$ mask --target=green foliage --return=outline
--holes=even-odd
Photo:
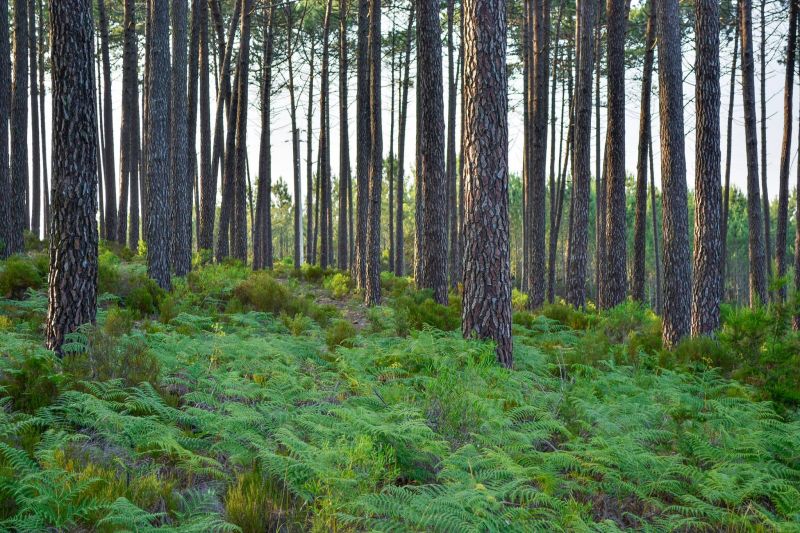
[[[355,328],[349,321],[343,320],[335,320],[326,328],[325,339],[329,350],[334,351],[336,347],[343,346],[343,347],[352,348],[354,339],[356,332]]]
[[[294,316],[290,316],[284,313],[280,315],[282,322],[293,336],[300,336],[309,331],[312,327],[313,323],[312,319],[300,313],[295,314]]]
[[[59,394],[64,380],[62,376],[58,374],[58,360],[52,353],[37,349],[31,346],[21,352],[10,351],[0,359],[0,393],[3,397],[10,398],[12,407],[16,410],[28,413],[32,413],[44,406],[50,405]]]
[[[277,314],[283,311],[288,312],[297,311],[289,308],[293,299],[288,289],[267,272],[256,272],[234,289],[234,296],[245,305],[259,311]]]
[[[334,298],[341,299],[349,295],[353,285],[349,274],[338,272],[328,277],[324,280],[324,287],[329,290],[330,290]]]
[[[38,289],[42,287],[44,281],[42,272],[37,267],[36,263],[30,257],[18,256],[13,256],[6,260],[0,268],[0,295],[7,298],[20,299],[24,297],[28,289]]]
[[[451,296],[447,306],[436,303],[433,298],[430,290],[413,292],[407,291],[404,295],[394,298],[390,304],[395,310],[397,318],[408,325],[412,329],[421,329],[428,326],[445,331],[451,331],[456,329],[460,326],[461,314],[461,304],[460,297]]]

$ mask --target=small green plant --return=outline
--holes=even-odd
[[[0,268],[0,294],[6,298],[19,299],[24,297],[28,289],[39,289],[43,284],[43,277],[32,260],[21,256],[11,256]]]
[[[324,283],[324,287],[329,290],[330,290],[334,298],[341,299],[348,295],[352,289],[352,282],[349,274],[339,272],[327,278]]]
[[[353,344],[356,333],[355,327],[349,322],[345,320],[334,320],[326,329],[326,335],[325,337],[328,348],[332,351],[339,346],[351,348]]]
[[[289,308],[293,299],[287,288],[266,272],[256,272],[234,289],[234,295],[244,305],[259,311],[278,314],[282,311],[291,312],[296,311]]]
[[[512,291],[512,307],[514,311],[525,311],[528,305],[529,297],[528,295],[514,288]]]
[[[4,358],[0,373],[0,390],[4,396],[10,397],[14,409],[31,414],[42,407],[52,404],[60,393],[62,384],[64,380],[57,370],[59,366],[57,357],[51,352],[33,349],[27,349],[20,353],[10,354],[8,358]]]
[[[303,335],[310,330],[313,324],[312,319],[305,315],[298,313],[293,316],[284,313],[280,315],[282,322],[293,336],[299,336]]]

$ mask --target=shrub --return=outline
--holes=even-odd
[[[331,351],[340,346],[351,348],[353,345],[354,338],[356,335],[355,327],[348,321],[344,320],[334,320],[326,330],[326,344]]]
[[[308,282],[314,283],[318,283],[322,281],[325,273],[321,266],[315,264],[311,264],[305,263],[301,268],[301,278]]]
[[[28,252],[40,252],[46,250],[48,245],[48,241],[39,239],[38,235],[26,230],[23,235],[24,243],[24,250]]]
[[[407,325],[413,329],[423,329],[426,325],[444,331],[451,331],[456,329],[460,326],[461,304],[460,297],[450,296],[448,306],[440,305],[434,301],[430,290],[425,290],[396,298],[393,303],[398,319],[407,321]]]
[[[120,278],[119,267],[120,261],[118,257],[109,251],[103,251],[98,258],[98,293],[113,293],[119,289],[119,284]]]
[[[330,290],[334,298],[341,299],[348,295],[352,288],[351,278],[349,274],[339,272],[327,278],[324,283],[324,287],[329,290]]]
[[[161,369],[158,358],[151,353],[143,336],[114,336],[104,330],[92,325],[87,325],[80,328],[79,332],[68,337],[69,344],[64,347],[63,369],[77,380],[107,381],[121,378],[126,386],[133,386],[145,382],[158,384]]]
[[[300,336],[309,331],[313,323],[312,319],[300,313],[295,314],[293,317],[284,313],[280,315],[282,322],[293,336]]]
[[[660,364],[666,367],[681,365],[689,367],[718,368],[728,372],[735,366],[736,356],[717,339],[706,336],[699,337],[683,339],[672,351],[665,351],[660,354]]]
[[[292,312],[293,310],[287,309],[289,303],[292,299],[290,292],[286,287],[276,280],[268,272],[255,272],[247,279],[238,285],[234,290],[234,295],[244,305],[259,311],[278,314],[282,311]]]
[[[133,326],[133,317],[130,311],[126,309],[122,309],[115,306],[108,309],[103,327],[103,330],[109,335],[113,337],[119,337],[130,332]]]
[[[586,312],[576,309],[570,305],[562,302],[560,303],[552,303],[544,305],[540,310],[540,314],[546,317],[559,322],[564,325],[576,330],[584,330],[588,328],[591,322],[590,318]]]
[[[22,299],[25,295],[28,289],[38,289],[42,287],[43,283],[43,277],[32,260],[19,256],[11,256],[5,263],[3,268],[0,272],[0,295],[13,299]]]
[[[514,311],[525,311],[528,305],[529,297],[528,295],[514,288],[512,291],[512,307]]]
[[[250,470],[237,475],[235,482],[228,487],[224,501],[226,518],[232,523],[240,527],[243,533],[261,533],[267,531],[282,531],[282,523],[286,521],[286,514],[291,503],[288,495],[284,489],[264,478],[258,470]]]
[[[11,398],[13,409],[33,414],[39,408],[52,404],[60,393],[63,377],[58,372],[58,359],[53,353],[40,350],[27,349],[19,353],[10,353],[2,359],[2,370],[0,374],[0,391]]]

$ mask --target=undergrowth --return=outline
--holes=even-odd
[[[349,298],[349,278],[307,268],[299,273],[250,273],[240,264],[203,266],[175,285],[171,294],[155,293],[152,309],[130,295],[142,287],[139,259],[121,260],[110,252],[101,261],[116,280],[101,298],[97,323],[70,336],[63,360],[42,348],[42,326],[47,297],[32,285],[17,299],[0,299],[0,403],[0,529],[23,531],[61,530],[136,531],[433,531],[800,530],[800,421],[796,413],[798,336],[785,327],[785,310],[726,310],[723,330],[717,339],[691,340],[670,353],[661,349],[658,317],[632,303],[608,312],[578,312],[557,303],[531,314],[520,301],[515,314],[515,369],[496,366],[492,345],[460,338],[457,293],[442,307],[403,278],[383,276],[386,305],[369,311],[370,326],[359,331],[334,307],[317,305],[310,289],[342,292],[336,298]]]

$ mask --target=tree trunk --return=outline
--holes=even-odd
[[[457,85],[457,68],[455,60],[454,32],[455,0],[448,0],[447,7],[447,27],[448,79],[447,151],[446,178],[448,191],[449,241],[449,262],[450,286],[455,288],[461,280],[461,273],[458,240],[459,236],[457,202],[457,178],[456,135]]]
[[[772,260],[773,254],[772,249],[771,234],[770,208],[767,181],[767,144],[766,139],[767,125],[766,102],[767,98],[766,91],[766,43],[767,37],[766,30],[765,7],[766,0],[760,0],[760,9],[761,40],[760,45],[760,81],[761,129],[761,162],[760,166],[761,176],[761,195],[763,206],[764,238],[765,248],[765,262],[768,281],[772,276]]]
[[[369,180],[368,176],[371,158],[370,103],[371,85],[370,81],[369,42],[369,32],[370,28],[369,17],[370,0],[359,0],[358,24],[357,61],[357,160],[356,164],[357,186],[357,211],[354,272],[357,287],[363,290],[366,286],[366,263],[368,253],[366,248],[369,186]]]
[[[135,114],[138,108],[136,100],[138,96],[138,61],[135,10],[135,0],[125,0],[124,6],[123,33],[123,45],[122,86],[123,98],[121,114],[120,137],[120,190],[118,212],[118,223],[116,231],[116,242],[125,243],[128,235],[128,209],[129,191],[133,197],[133,184],[139,181],[133,179],[132,174],[138,171],[137,164],[134,153],[136,151],[134,125],[137,121]]]
[[[9,254],[19,253],[24,250],[23,232],[28,226],[27,198],[28,182],[27,106],[28,46],[27,0],[14,0],[14,33],[13,37],[14,73],[11,101],[10,131],[11,153],[10,169],[11,231],[8,237],[7,246]]]
[[[720,172],[720,100],[719,29],[719,0],[697,0],[695,6],[695,20],[696,56],[695,62],[696,146],[694,245],[691,330],[694,336],[712,334],[720,325],[720,304],[722,293],[721,264],[721,195]]]
[[[511,328],[511,289],[508,206],[508,127],[507,123],[508,95],[506,68],[506,6],[504,0],[465,0],[463,4],[464,30],[464,130],[465,248],[462,329],[465,337],[491,338],[495,341],[498,362],[510,368],[513,363]]]
[[[395,159],[394,144],[396,93],[395,90],[396,84],[396,45],[397,33],[395,27],[395,22],[392,18],[392,25],[390,29],[391,38],[390,51],[391,58],[390,69],[390,92],[391,98],[390,111],[389,155],[387,172],[388,176],[388,189],[389,249],[388,260],[391,270],[394,264],[395,245],[394,222],[394,181],[396,164]]]
[[[105,215],[103,189],[103,161],[104,153],[103,126],[102,99],[98,96],[97,101],[98,113],[97,111],[98,129],[98,181],[99,215],[99,235],[102,237],[105,231]],[[99,39],[96,38],[95,47],[96,67],[95,80],[97,80],[96,94],[100,95],[102,86],[100,81],[102,77],[102,71],[100,59],[101,55],[100,50]]]
[[[651,141],[650,137],[651,129],[651,103],[652,81],[655,41],[655,12],[656,4],[655,0],[650,0],[648,6],[649,10],[645,38],[645,53],[643,63],[641,98],[637,161],[636,198],[636,205],[634,229],[634,249],[632,270],[631,289],[633,299],[642,304],[645,300],[646,262],[647,206],[648,176],[648,152]]]
[[[368,170],[369,202],[367,212],[365,275],[365,300],[368,305],[377,305],[381,303],[380,253],[381,195],[383,172],[381,93],[381,0],[369,0],[369,23],[368,42],[369,58],[369,106],[370,154]]]
[[[417,3],[419,22],[417,34],[417,97],[419,113],[417,117],[417,132],[419,159],[417,171],[422,187],[422,197],[424,216],[424,225],[419,233],[422,237],[421,247],[421,274],[418,278],[419,288],[432,289],[435,301],[441,304],[447,304],[447,186],[444,155],[444,123],[441,45],[438,1],[426,0]]]
[[[271,114],[272,67],[273,53],[274,1],[270,0],[263,28],[263,71],[261,89],[261,132],[259,152],[259,173],[258,177],[256,215],[253,223],[255,227],[253,269],[271,269],[273,265],[273,258],[271,212],[272,181],[271,168]]]
[[[604,307],[611,308],[625,301],[627,290],[627,256],[625,140],[625,41],[628,9],[626,0],[607,0],[607,60],[608,104],[606,178],[606,199],[605,250],[606,254],[604,284],[604,297],[601,301]]]
[[[285,6],[287,19],[287,49],[288,71],[289,75],[288,88],[290,96],[290,110],[292,138],[293,175],[294,197],[294,269],[299,270],[301,266],[303,253],[302,246],[302,237],[303,233],[302,222],[302,194],[300,160],[300,148],[299,131],[297,125],[297,105],[295,93],[293,59],[294,50],[292,40],[293,31],[292,26],[292,6],[288,4]]]
[[[15,185],[10,182],[9,161],[9,146],[8,142],[10,105],[11,101],[11,72],[9,34],[9,17],[0,17],[0,260],[14,252],[11,245],[12,234],[15,230],[15,210],[11,193]],[[8,13],[8,0],[0,0],[0,13]]]
[[[550,153],[549,188],[550,207],[549,211],[550,221],[550,228],[548,248],[547,291],[547,301],[552,302],[554,298],[554,258],[558,235],[556,231],[556,214],[558,209],[556,201],[557,191],[555,138],[556,140],[556,94],[559,62],[561,58],[560,53],[560,38],[564,4],[563,0],[559,0],[559,7],[555,33],[555,47],[553,55],[553,62],[550,103],[550,114],[551,118],[550,127],[550,137],[553,144]],[[562,89],[561,122],[561,137],[559,141],[559,151],[563,142],[564,92]]]
[[[791,146],[792,140],[794,72],[797,41],[798,0],[790,0],[789,31],[787,41],[784,98],[784,126],[780,170],[777,229],[776,238],[776,252],[777,274],[780,279],[786,275],[787,235],[789,191],[789,171],[792,154]],[[785,301],[788,292],[786,285],[781,285],[778,295],[781,301]]]
[[[592,95],[593,39],[594,12],[595,6],[593,0],[578,0],[577,7],[576,38],[576,57],[577,63],[575,97],[575,127],[574,131],[573,182],[569,248],[567,301],[576,308],[583,308],[586,303],[586,270],[588,247],[589,204],[591,171],[590,167]]]
[[[690,332],[690,287],[691,273],[688,234],[687,192],[684,137],[682,60],[680,34],[680,21],[678,0],[657,0],[658,20],[657,24],[658,40],[660,119],[661,127],[661,162],[664,248],[664,299],[662,336],[665,347],[672,348]]]
[[[210,101],[210,68],[209,53],[210,37],[208,27],[208,3],[202,0],[199,3],[199,62],[198,66],[199,82],[200,161],[199,166],[199,192],[200,212],[198,224],[198,250],[211,249],[213,245],[213,230],[215,211],[216,185],[216,175],[211,172],[211,145],[212,141],[211,132]]]
[[[188,49],[187,124],[187,149],[189,210],[188,223],[189,229],[188,244],[191,269],[192,240],[193,232],[199,236],[199,181],[197,155],[197,138],[199,75],[200,3],[206,3],[206,0],[191,0],[191,14],[190,33]]]
[[[50,0],[53,113],[53,189],[52,236],[50,244],[50,265],[48,291],[48,310],[45,330],[46,346],[60,354],[65,335],[74,332],[80,325],[95,321],[97,288],[98,256],[98,234],[96,222],[96,183],[97,169],[95,96],[93,82],[93,26],[90,0]]]
[[[742,42],[742,87],[744,107],[747,162],[747,182],[749,237],[750,289],[750,305],[755,306],[767,303],[767,263],[764,238],[764,225],[759,187],[759,172],[756,110],[755,105],[754,60],[752,38],[752,21],[751,16],[752,0],[739,0],[740,31]]]
[[[405,56],[403,62],[404,67],[398,125],[398,171],[396,181],[397,192],[396,197],[397,204],[395,212],[396,218],[395,230],[396,234],[395,245],[398,251],[395,258],[394,273],[398,276],[404,275],[404,213],[404,207],[405,187],[404,183],[405,157],[405,145],[408,105],[408,97],[410,82],[410,58],[412,43],[411,38],[415,13],[415,5],[411,3],[409,11],[408,25],[405,34]]]
[[[170,61],[169,52],[169,5],[159,0],[150,0],[152,17],[150,56],[150,70],[148,94],[148,117],[149,131],[147,137],[148,147],[147,151],[148,157],[147,171],[148,181],[147,251],[148,273],[162,289],[169,290],[171,284],[170,275],[169,209],[168,202],[169,195],[168,122]]]
[[[44,0],[38,0],[39,17],[38,22],[38,61],[39,89],[38,93],[39,99],[39,118],[40,122],[39,129],[41,141],[42,177],[43,229],[44,239],[49,240],[49,226],[50,216],[49,212],[50,202],[49,198],[50,194],[49,188],[48,169],[47,146],[47,137],[45,121],[45,69],[44,8],[43,9]],[[0,231],[0,239],[2,239],[2,231]]]
[[[314,80],[315,72],[314,68],[315,44],[312,39],[309,57],[309,70],[308,93],[306,140],[306,180],[307,190],[306,203],[307,231],[306,235],[307,239],[307,261],[311,264],[316,263],[316,233],[318,226],[316,225],[313,199],[314,193],[313,156],[313,113],[314,91]]]
[[[320,215],[320,232],[321,236],[320,257],[320,265],[325,270],[333,261],[333,252],[329,247],[329,214],[331,210],[331,175],[330,152],[329,103],[329,45],[330,23],[332,8],[332,0],[327,0],[323,25],[322,59],[320,93],[320,151],[319,155],[321,172],[319,174],[321,196]]]
[[[192,178],[189,174],[188,152],[187,95],[187,0],[174,0],[172,4],[172,48],[173,52],[171,76],[171,110],[170,143],[171,168],[170,177],[171,243],[171,257],[173,270],[177,276],[184,276],[191,270],[191,202]]]
[[[594,81],[595,83],[594,98],[595,111],[594,115],[595,123],[595,238],[594,278],[596,293],[596,303],[601,309],[603,305],[606,250],[605,230],[606,220],[606,168],[603,161],[603,152],[601,152],[601,120],[600,115],[601,71],[603,51],[601,38],[603,18],[602,0],[599,1],[597,16],[597,22],[594,29],[595,33],[595,43],[594,48],[596,56],[594,61],[595,71]]]
[[[652,133],[648,134],[649,140],[650,181],[650,190],[652,219],[655,266],[656,288],[655,309],[658,314],[662,313],[663,307],[662,272],[662,258],[659,247],[657,215],[656,192],[654,180],[655,170],[653,152],[653,148]]]
[[[733,113],[735,97],[737,62],[737,56],[739,49],[739,26],[737,23],[734,33],[734,45],[732,66],[730,80],[729,98],[727,122],[726,149],[726,162],[723,197],[722,231],[722,267],[723,299],[724,297],[727,265],[727,230],[729,214],[730,192],[731,159],[732,153],[732,135]]]
[[[103,236],[110,241],[115,241],[117,236],[116,208],[117,210],[115,175],[115,166],[114,162],[115,156],[113,130],[113,107],[111,77],[111,67],[109,51],[109,27],[106,9],[105,0],[97,0],[99,31],[103,69],[103,123],[104,155],[103,159],[104,167],[105,221]]]
[[[348,108],[348,84],[347,73],[348,69],[347,26],[348,5],[346,0],[339,0],[339,104],[340,122],[339,143],[340,147],[339,164],[339,207],[337,265],[340,270],[347,270],[349,265],[349,240],[352,236],[348,230],[348,213],[352,208],[348,200],[350,168]]]
[[[235,171],[232,227],[233,233],[232,252],[234,257],[246,264],[248,258],[247,231],[247,202],[246,166],[248,94],[249,94],[249,75],[251,16],[254,0],[241,0],[241,27],[239,45],[239,70],[237,90],[237,110],[235,133],[235,144],[234,165]]]
[[[28,38],[30,89],[31,130],[31,182],[32,186],[31,195],[31,220],[30,224],[31,232],[38,238],[40,237],[42,208],[41,210],[42,200],[41,169],[39,123],[37,57],[37,41],[35,9],[34,0],[29,0],[28,9]]]

